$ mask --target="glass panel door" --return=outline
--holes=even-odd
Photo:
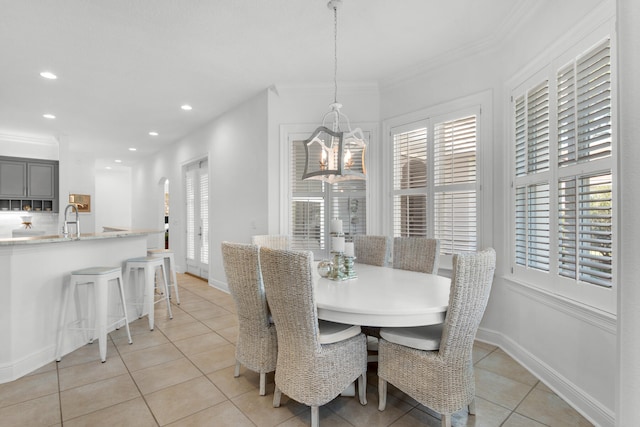
[[[187,273],[206,279],[208,278],[209,258],[209,243],[208,239],[209,235],[208,204],[208,164],[207,160],[202,160],[186,166],[185,175],[186,213],[186,255]]]

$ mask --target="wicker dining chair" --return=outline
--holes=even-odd
[[[438,274],[439,256],[439,250],[440,244],[439,240],[423,237],[417,237],[395,237],[393,245],[393,268],[433,274]]]
[[[454,255],[451,287],[448,310],[443,324],[416,328],[381,328],[378,350],[379,410],[384,410],[386,403],[387,382],[392,384],[420,403],[441,414],[443,427],[451,427],[451,414],[467,406],[471,415],[475,414],[475,383],[472,356],[473,342],[488,301],[495,268],[496,258],[495,251],[490,248],[474,254],[464,254]]]
[[[290,249],[290,240],[288,235],[253,235],[252,238],[252,244],[257,245],[263,247],[268,247],[274,249]]]
[[[234,376],[239,377],[240,364],[251,370],[260,374],[260,395],[266,395],[266,373],[275,371],[277,358],[277,336],[275,326],[269,319],[269,313],[262,281],[259,258],[259,247],[255,245],[222,242],[222,249],[223,262],[229,289],[235,302],[238,319],[238,337],[235,350],[236,360]]]
[[[393,268],[433,274],[437,274],[439,261],[439,240],[422,237],[396,237],[393,241]],[[380,328],[366,326],[362,328],[364,334],[371,337],[380,338]],[[369,360],[376,361],[375,353],[377,350],[377,342],[369,340],[369,350],[373,353]]]
[[[354,235],[353,239],[356,261],[358,263],[380,266],[385,266],[389,257],[390,240],[387,236],[369,235]]]
[[[341,327],[356,331],[351,337],[323,344],[320,338],[322,334],[317,315],[317,309],[314,296],[312,268],[313,256],[311,252],[279,250],[262,247],[260,251],[261,266],[266,294],[278,335],[278,354],[273,405],[279,407],[282,392],[294,400],[311,407],[311,425],[315,427],[319,425],[319,407],[331,401],[357,379],[360,402],[366,405],[366,377],[367,363],[366,340],[359,327],[345,325]],[[339,324],[332,325],[340,329]]]

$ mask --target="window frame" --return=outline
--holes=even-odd
[[[386,204],[384,211],[384,235],[394,236],[394,219],[393,206],[394,188],[393,183],[394,176],[393,129],[409,126],[415,123],[429,123],[428,129],[433,129],[435,124],[454,120],[471,115],[476,115],[476,179],[475,183],[476,201],[476,246],[477,250],[493,245],[492,201],[493,192],[491,181],[492,176],[491,171],[493,146],[489,143],[493,140],[492,123],[492,91],[487,91],[446,102],[421,110],[388,119],[383,121],[383,148],[385,152],[382,156],[384,160],[383,173],[386,197],[382,203]],[[446,254],[440,254],[440,271],[448,271],[452,269],[452,255]],[[433,193],[426,206],[433,206]],[[428,229],[428,236],[433,237],[433,228]],[[432,208],[428,208],[428,215],[433,218]],[[428,140],[434,137],[433,133],[428,133]],[[431,146],[429,155],[433,157],[433,146]]]
[[[510,226],[509,258],[510,262],[509,277],[513,282],[527,285],[575,302],[582,305],[615,314],[618,282],[617,278],[618,236],[618,214],[619,198],[617,170],[618,142],[617,129],[616,44],[614,23],[611,19],[597,25],[581,37],[576,37],[575,42],[561,52],[553,56],[553,47],[531,63],[520,75],[516,76],[507,84],[505,109],[508,137],[509,155],[507,159],[510,187],[507,207]],[[611,189],[615,197],[612,204],[613,214],[611,221],[613,259],[612,264],[612,287],[602,287],[560,275],[558,258],[559,226],[558,207],[559,181],[572,175],[579,181],[581,177],[585,177],[608,171],[612,174]],[[610,42],[611,110],[612,154],[609,158],[558,166],[558,93],[557,78],[559,72],[608,38]],[[549,146],[550,170],[518,177],[516,171],[514,134],[516,130],[515,115],[515,100],[540,83],[545,78],[549,83],[549,128],[550,139]],[[550,184],[549,271],[545,272],[522,266],[516,262],[516,190],[523,185],[535,184],[544,180]],[[557,46],[568,46],[564,43]]]

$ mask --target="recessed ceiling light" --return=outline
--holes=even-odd
[[[151,132],[150,130],[149,135],[153,136],[157,136],[159,135],[158,132],[152,131]]]
[[[106,167],[107,170],[111,170],[113,168],[109,166]]]
[[[117,160],[116,158],[115,163],[122,163],[122,160],[118,159]]]
[[[51,114],[46,113],[48,114],[43,114],[43,117],[49,119],[55,119],[56,117],[55,115]]]
[[[40,76],[44,78],[53,80],[57,79],[57,76],[51,72],[47,71],[44,71],[40,73]]]
[[[131,147],[130,146],[129,151],[136,151],[137,149],[133,147]]]
[[[192,106],[191,106],[187,104],[183,105],[181,107],[182,110],[188,111],[192,110]]]

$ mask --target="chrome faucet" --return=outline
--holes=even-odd
[[[66,206],[64,213],[64,223],[62,231],[65,238],[69,237],[69,231],[68,224],[75,224],[76,228],[76,238],[80,239],[80,227],[78,209],[75,204],[70,204]],[[70,221],[67,219],[69,209],[75,210],[75,221]]]

